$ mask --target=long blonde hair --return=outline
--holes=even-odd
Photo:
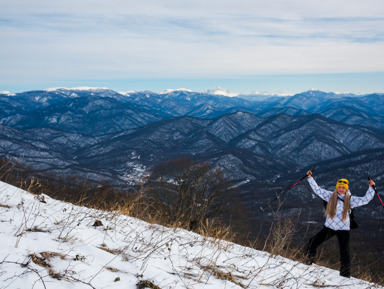
[[[332,194],[328,202],[325,213],[325,216],[327,216],[333,219],[334,218],[336,214],[336,210],[338,198],[338,194],[336,189]],[[342,220],[344,222],[346,220],[348,212],[350,209],[350,194],[347,192],[346,192],[344,200],[344,205],[343,209]]]

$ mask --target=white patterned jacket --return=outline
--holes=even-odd
[[[344,205],[343,198],[344,200],[345,195],[340,195],[339,193],[338,197],[337,208],[335,217],[333,219],[328,216],[326,217],[325,226],[333,230],[350,230],[350,220],[349,213],[344,223],[342,220],[342,216]],[[370,187],[366,193],[365,196],[361,197],[351,196],[350,202],[351,208],[362,206],[368,204],[374,197],[374,189]],[[308,178],[308,181],[315,194],[324,200],[328,202],[333,192],[320,188],[313,178]],[[348,190],[347,194],[351,194],[349,190]]]

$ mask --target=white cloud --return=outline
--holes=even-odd
[[[382,71],[383,64],[380,60],[384,46],[384,2],[380,0],[307,1],[302,0],[288,1],[279,0],[267,1],[236,0],[184,1],[104,1],[100,0],[74,1],[15,1],[0,4],[0,77],[4,82],[28,79],[82,79],[181,77],[218,77],[267,73],[324,73]]]

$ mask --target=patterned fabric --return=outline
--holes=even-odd
[[[325,226],[333,230],[350,230],[350,219],[348,214],[344,223],[342,220],[342,216],[344,205],[343,198],[344,200],[345,195],[338,195],[337,207],[335,216],[333,219],[328,216],[326,217]],[[352,208],[362,206],[368,204],[374,197],[374,189],[370,187],[366,193],[365,196],[361,197],[351,196],[350,203]],[[319,187],[313,177],[308,179],[308,181],[315,194],[324,200],[328,202],[333,192],[331,191],[325,190]],[[350,194],[350,190],[346,193]]]

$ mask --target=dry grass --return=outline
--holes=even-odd
[[[230,242],[234,242],[238,239],[239,235],[235,232],[231,226],[227,226],[219,223],[214,220],[209,220],[207,219],[205,223],[201,226],[197,232],[199,234],[203,236],[212,238],[216,240],[225,240]]]
[[[228,272],[226,268],[220,268],[220,266],[200,266],[204,271],[209,272],[218,279],[229,281],[241,287],[241,288],[245,288],[248,287],[244,284],[240,282],[247,279],[248,281],[248,278],[243,276],[237,275],[232,272]]]
[[[35,253],[28,255],[34,263],[42,267],[47,268],[51,268],[51,266],[49,263],[49,261],[53,258],[59,257],[60,259],[65,260],[66,258],[66,256],[56,252],[51,252],[45,251],[37,254]]]

